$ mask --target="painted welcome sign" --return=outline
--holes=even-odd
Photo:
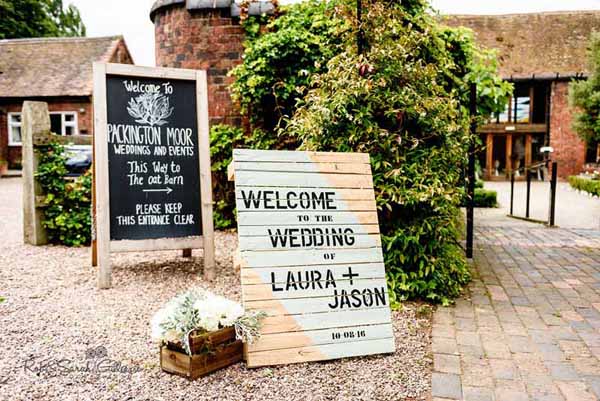
[[[116,64],[94,63],[94,182],[95,196],[93,208],[96,222],[99,275],[99,287],[106,288],[111,286],[111,273],[109,253],[177,249],[204,249],[205,273],[206,278],[214,277],[214,252],[208,118],[206,71],[141,67]]]
[[[369,158],[368,154],[243,150],[236,149],[233,153],[243,302],[247,310],[263,310],[268,314],[263,323],[261,339],[247,347],[247,362],[249,367],[332,359],[354,356],[394,352],[395,348],[389,303]]]

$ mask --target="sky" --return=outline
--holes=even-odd
[[[154,66],[154,32],[153,25],[149,18],[149,11],[154,0],[69,0],[64,3],[77,5],[81,13],[83,21],[87,29],[87,36],[97,36],[124,35],[127,44],[136,64]],[[494,0],[431,0],[433,7],[443,14],[499,14],[533,12],[569,10],[600,10],[600,0]],[[288,3],[295,0],[283,0],[283,4]]]

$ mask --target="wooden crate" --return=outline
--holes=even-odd
[[[188,356],[181,347],[171,344],[161,346],[160,351],[160,361],[162,370],[171,373],[193,380],[200,377],[240,361],[243,359],[243,343],[239,340],[235,340],[235,330],[231,327],[214,332],[195,336],[190,336],[190,348],[193,354]]]

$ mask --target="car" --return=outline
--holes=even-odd
[[[64,148],[64,154],[67,159],[66,163],[66,167],[68,171],[67,177],[77,177],[86,173],[91,168],[92,162],[92,145],[66,145]]]

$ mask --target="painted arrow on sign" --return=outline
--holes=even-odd
[[[168,187],[161,189],[143,189],[143,192],[165,192],[168,194],[169,194],[173,191],[172,188]]]

